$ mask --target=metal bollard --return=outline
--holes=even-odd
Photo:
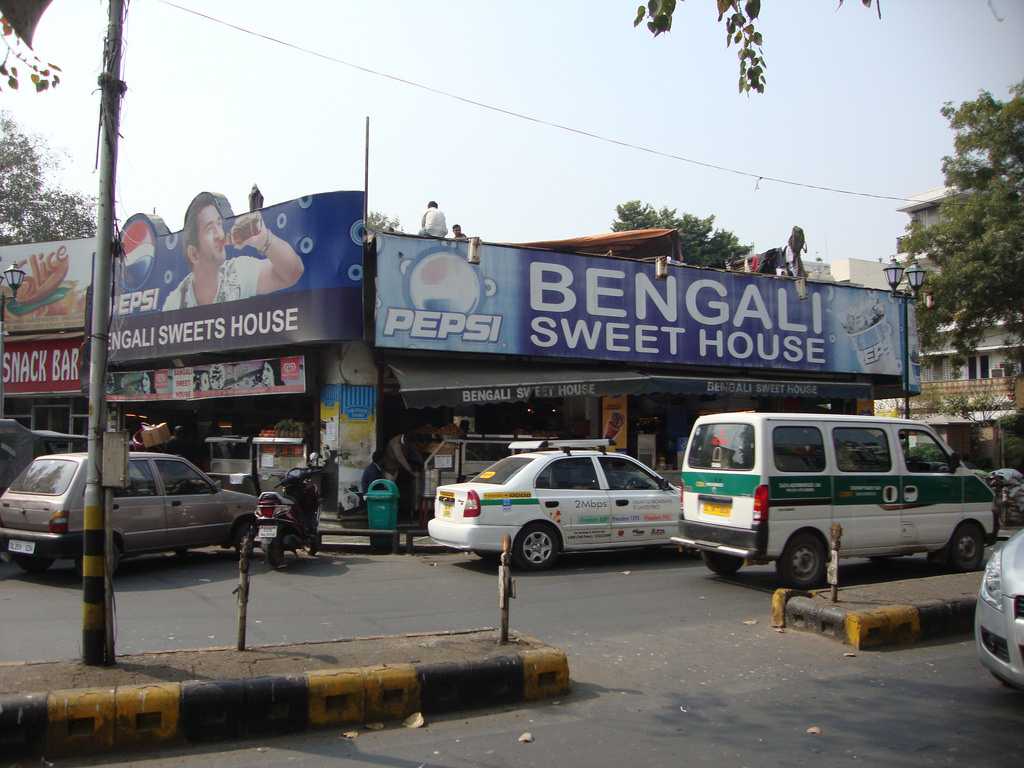
[[[249,532],[243,537],[239,555],[239,584],[235,591],[238,596],[238,620],[236,649],[243,652],[246,648],[247,602],[248,604],[250,582],[249,569],[254,542],[253,537],[253,531],[250,527]]]
[[[830,530],[830,561],[827,568],[827,578],[828,582],[831,586],[831,592],[830,596],[833,603],[838,602],[838,575],[839,553],[841,546],[841,538],[843,530],[842,525],[838,523],[832,523]]]
[[[515,582],[511,577],[510,558],[511,539],[507,534],[502,537],[502,550],[498,572],[499,602],[501,627],[499,644],[506,644],[509,640],[509,600],[515,597]]]

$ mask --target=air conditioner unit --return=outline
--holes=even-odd
[[[991,370],[991,378],[1004,378],[1006,373],[1002,367],[996,367]]]

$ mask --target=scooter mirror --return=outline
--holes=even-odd
[[[316,452],[311,452],[308,457],[308,461],[309,465],[315,465],[319,457]]]

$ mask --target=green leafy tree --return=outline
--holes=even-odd
[[[715,0],[719,23],[725,18],[727,47],[736,44],[739,61],[739,89],[741,93],[753,91],[763,93],[766,82],[764,74],[766,67],[762,46],[764,37],[756,28],[761,8],[761,0]],[[678,0],[651,0],[645,5],[638,6],[634,22],[634,28],[646,21],[647,28],[655,37],[671,30],[673,17]],[[870,8],[873,0],[860,0],[863,6]],[[876,0],[875,5],[881,19],[881,0]],[[844,0],[838,0],[838,5],[842,6]]]
[[[0,112],[0,245],[70,239],[93,236],[95,232],[95,201],[92,197],[60,188],[53,182],[53,177],[60,168],[59,158],[41,138],[23,132],[8,113]]]
[[[726,230],[714,228],[714,214],[703,218],[688,213],[678,216],[676,210],[665,207],[659,209],[638,200],[632,200],[616,206],[617,217],[610,227],[616,232],[638,229],[657,228],[676,229],[679,233],[683,258],[685,263],[722,268],[730,261],[749,252],[753,246],[742,244],[736,235]]]
[[[367,216],[366,229],[370,230],[388,233],[402,233],[400,222],[398,217],[390,217],[382,212],[374,211],[370,211]]]
[[[926,255],[940,270],[930,273],[924,289],[931,295],[930,308],[917,313],[922,346],[934,348],[945,338],[962,357],[971,353],[986,332],[1001,323],[1009,346],[1024,344],[1024,240],[1024,80],[1011,88],[1011,100],[1002,102],[983,90],[977,99],[955,106],[949,102],[941,110],[954,132],[955,153],[942,159],[946,186],[956,191],[941,201],[938,222],[926,227],[915,221],[908,226],[907,251],[913,255]],[[1024,349],[1017,347],[1018,359],[1024,360]]]

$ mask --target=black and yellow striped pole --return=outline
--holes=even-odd
[[[83,578],[82,633],[82,661],[88,665],[112,664],[114,660],[113,627],[107,616],[107,583],[105,579],[105,508],[101,474],[103,434],[106,430],[105,394],[110,308],[110,281],[114,239],[114,198],[120,105],[125,86],[121,79],[122,28],[125,10],[123,0],[109,0],[108,28],[103,57],[103,71],[99,78],[101,97],[100,178],[97,205],[97,233],[92,285],[93,294],[90,334],[89,422],[88,433],[88,468],[85,500],[82,569]]]

